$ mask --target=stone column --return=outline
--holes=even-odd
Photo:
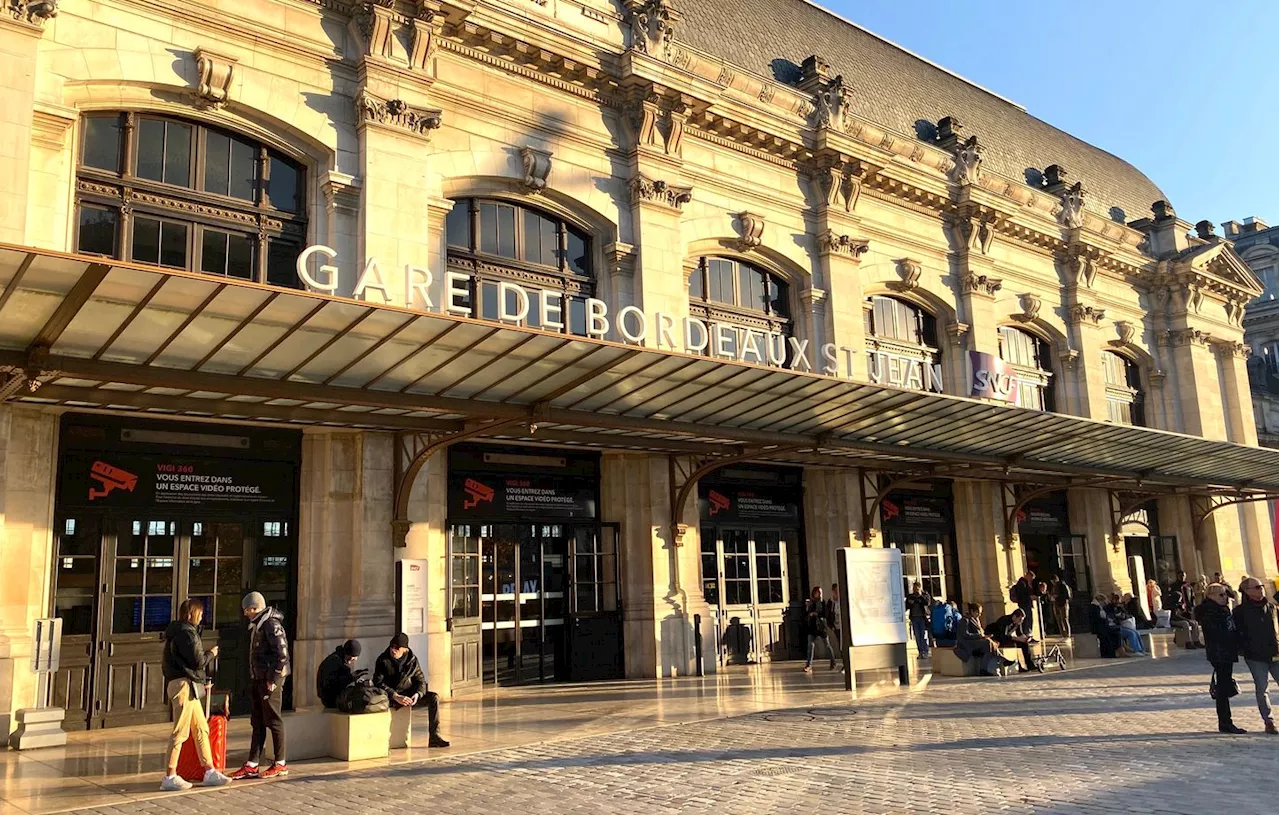
[[[1229,440],[1244,445],[1257,446],[1257,432],[1246,366],[1249,348],[1241,342],[1227,341],[1215,345],[1220,371],[1223,395],[1222,405]],[[1252,576],[1263,578],[1276,575],[1277,566],[1266,502],[1254,502],[1220,510],[1215,515],[1227,513],[1233,514],[1241,532],[1246,571]]]
[[[327,431],[305,433],[303,442],[298,563],[298,613],[294,654],[295,704],[300,707],[315,703],[313,678],[320,660],[345,639],[360,638],[375,657],[394,632],[394,555],[391,540],[393,447],[389,433]]]
[[[1012,605],[1008,600],[1006,588],[1017,579],[1022,560],[1021,553],[1013,549],[1006,549],[1002,487],[997,482],[956,480],[953,484],[953,495],[959,572],[966,602],[981,602],[984,606],[984,619],[990,622]]]
[[[449,567],[448,530],[446,525],[447,507],[447,450],[433,455],[419,472],[409,498],[408,517],[411,524],[404,548],[395,550],[395,560],[410,559],[423,559],[427,561],[427,612],[426,629],[428,645],[427,653],[419,656],[431,690],[447,700],[452,694],[451,632],[447,629],[450,611],[448,592]]]
[[[1122,541],[1117,542],[1114,538],[1109,494],[1105,490],[1087,489],[1069,489],[1068,496],[1070,531],[1074,534],[1086,535],[1087,558],[1094,593],[1101,592],[1110,593],[1115,584],[1127,585],[1127,569]],[[1072,590],[1080,590],[1080,586],[1073,586]]]
[[[1063,371],[1074,373],[1075,387],[1073,403],[1067,406],[1067,412],[1106,421],[1108,414],[1103,356],[1105,346],[1102,327],[1105,310],[1088,305],[1075,304],[1068,307],[1067,322],[1070,347],[1079,353],[1063,360]]]
[[[804,471],[804,541],[807,554],[809,585],[822,585],[825,592],[836,580],[836,558],[838,549],[845,547],[857,547],[862,545],[862,533],[864,500],[860,490],[858,473],[854,471],[813,467],[806,467]],[[877,538],[873,545],[883,546],[883,538]]]
[[[820,342],[831,342],[837,346],[837,376],[862,381],[868,380],[865,338],[864,298],[860,261],[869,249],[868,242],[861,238],[860,220],[857,211],[862,185],[869,168],[860,161],[830,146],[823,146],[815,155],[812,173],[817,201],[815,229],[817,237],[818,273],[815,277],[813,300],[826,303],[825,311],[815,338],[814,359],[820,359]],[[839,137],[824,128],[819,137],[822,145]],[[828,565],[834,579],[834,561]]]
[[[37,51],[46,17],[36,16],[30,22],[24,19],[16,20],[6,9],[0,15],[0,77],[5,78],[0,84],[0,126],[8,143],[7,149],[0,149],[0,242],[21,245],[26,244],[26,234],[29,182],[31,172],[30,157],[33,132],[34,97],[38,56]]]
[[[7,739],[13,726],[12,715],[16,709],[37,706],[37,676],[29,671],[34,621],[48,613],[53,503],[57,457],[58,414],[0,403],[0,735]],[[0,36],[7,29],[0,25]]]

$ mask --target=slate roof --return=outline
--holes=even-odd
[[[676,39],[758,74],[792,85],[799,81],[799,65],[811,54],[822,56],[853,91],[853,113],[906,135],[932,135],[932,124],[948,114],[961,120],[966,135],[977,134],[984,148],[984,167],[1005,176],[1024,181],[1029,169],[1038,171],[1053,163],[1064,166],[1072,180],[1082,180],[1087,191],[1086,208],[1105,217],[1125,222],[1150,215],[1151,203],[1167,197],[1145,175],[1126,162],[1026,113],[1023,109],[803,0],[674,0],[683,17],[674,30]]]

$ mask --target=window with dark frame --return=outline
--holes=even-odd
[[[741,354],[742,328],[755,333],[778,334],[785,338],[793,336],[789,285],[780,277],[746,262],[722,257],[700,257],[690,275],[688,284],[690,316],[709,324],[726,324],[741,329],[731,351]],[[767,340],[762,346],[756,338],[757,349],[763,359],[768,360]],[[703,352],[710,355],[715,345],[714,333]],[[782,347],[788,361],[791,350],[785,342]]]
[[[500,319],[499,282],[514,283],[528,295],[528,311],[522,325],[583,336],[587,335],[586,300],[596,295],[591,239],[586,232],[553,214],[509,201],[459,197],[446,217],[447,262],[450,270],[470,275],[473,284],[466,300],[457,301],[473,309],[473,316],[488,320]],[[516,294],[508,296],[507,313],[520,312]],[[544,314],[542,292],[555,307]]]
[[[1055,410],[1055,396],[1052,381],[1053,373],[1049,343],[1037,336],[1014,326],[1000,326],[999,331],[999,357],[1014,368],[1019,375],[1019,390],[1016,403],[1020,407],[1051,412]]]
[[[1145,427],[1144,402],[1140,371],[1136,363],[1125,357],[1110,351],[1104,351],[1102,357],[1108,412],[1107,419],[1113,423]]]
[[[306,242],[307,224],[304,204],[305,168],[281,153],[251,139],[207,125],[145,113],[90,114],[84,118],[77,171],[75,245],[78,252],[300,289],[294,265]]]

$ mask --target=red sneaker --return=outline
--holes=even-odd
[[[260,774],[263,779],[280,778],[287,777],[288,773],[287,765],[283,763],[274,763]]]
[[[259,767],[246,764],[229,777],[234,780],[256,779],[260,777]]]

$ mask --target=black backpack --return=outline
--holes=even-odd
[[[360,714],[386,712],[391,708],[387,694],[382,690],[374,686],[367,676],[358,676],[356,680],[339,692],[337,708],[340,712],[350,714]],[[359,674],[366,674],[364,670]]]

